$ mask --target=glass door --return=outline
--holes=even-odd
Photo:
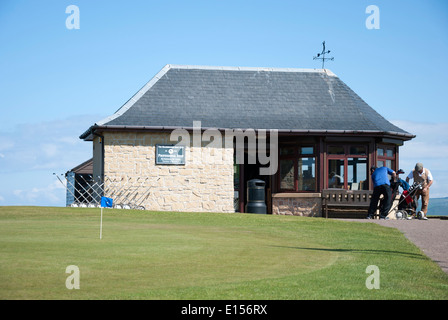
[[[329,171],[328,180],[328,188],[344,188],[345,173],[344,159],[330,159],[328,162],[328,173]]]

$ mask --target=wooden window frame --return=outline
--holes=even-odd
[[[278,169],[276,174],[277,176],[277,190],[281,193],[311,193],[318,192],[318,181],[319,167],[318,163],[319,161],[319,157],[317,153],[317,144],[307,143],[302,144],[290,144],[280,145],[278,150],[279,156]],[[298,163],[300,158],[314,158],[314,190],[299,190],[298,167]],[[294,189],[285,189],[281,188],[281,160],[292,160],[294,167]],[[302,154],[298,151],[304,148],[310,148],[311,146],[313,149],[313,154]],[[281,155],[281,151],[286,148],[291,148],[295,151],[291,154]]]
[[[381,144],[378,144],[375,151],[376,155],[376,159],[375,166],[378,166],[378,162],[383,162],[383,166],[386,166],[387,161],[390,160],[392,164],[389,168],[395,171],[397,170],[396,165],[397,167],[397,146]],[[383,155],[378,155],[378,149],[382,149],[385,151]],[[387,150],[392,150],[392,156],[387,156]]]
[[[343,160],[344,164],[344,178],[343,189],[349,190],[348,185],[348,178],[347,180],[348,172],[348,158],[361,158],[367,160],[366,173],[366,186],[368,187],[370,184],[369,167],[368,169],[369,157],[369,145],[365,143],[343,143],[345,144],[337,143],[331,143],[327,145],[326,169],[325,172],[327,172],[324,182],[325,188],[329,188],[330,160]],[[353,147],[365,147],[365,154],[351,154],[349,150]],[[343,148],[345,154],[330,154],[329,151],[331,147],[336,147]]]

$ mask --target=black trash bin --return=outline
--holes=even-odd
[[[245,210],[247,214],[248,213],[267,214],[267,207],[265,203],[265,182],[257,179],[247,181],[247,202]]]

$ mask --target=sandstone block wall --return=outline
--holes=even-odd
[[[319,192],[315,194],[274,194],[272,198],[273,210],[273,214],[282,215],[295,215],[299,216],[320,217],[322,216],[322,202],[321,197]]]
[[[155,159],[156,153],[156,144],[175,144],[169,140],[171,133],[150,133],[104,132],[104,165],[105,195],[109,196],[118,186],[135,187],[138,191],[134,199],[126,199],[137,201],[140,196],[144,196],[142,205],[148,210],[175,211],[206,212],[234,212],[234,202],[233,148],[220,148],[203,146],[195,147],[191,144],[186,146],[186,160],[185,165],[156,165]],[[125,196],[118,197],[115,193],[114,203],[124,203]],[[149,195],[145,195],[149,190]]]

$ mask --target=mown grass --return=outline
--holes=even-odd
[[[369,223],[361,223],[315,218],[245,214],[155,212],[105,209],[103,220],[103,240],[99,239],[100,209],[32,207],[0,207],[0,299],[174,299],[178,300],[251,299],[271,300],[348,299],[448,299],[448,276],[397,230]],[[68,275],[65,271],[68,265],[77,265],[80,271],[80,290],[68,290],[64,284]],[[367,289],[365,284],[368,276],[365,269],[370,265],[377,265],[380,271],[380,289]]]

